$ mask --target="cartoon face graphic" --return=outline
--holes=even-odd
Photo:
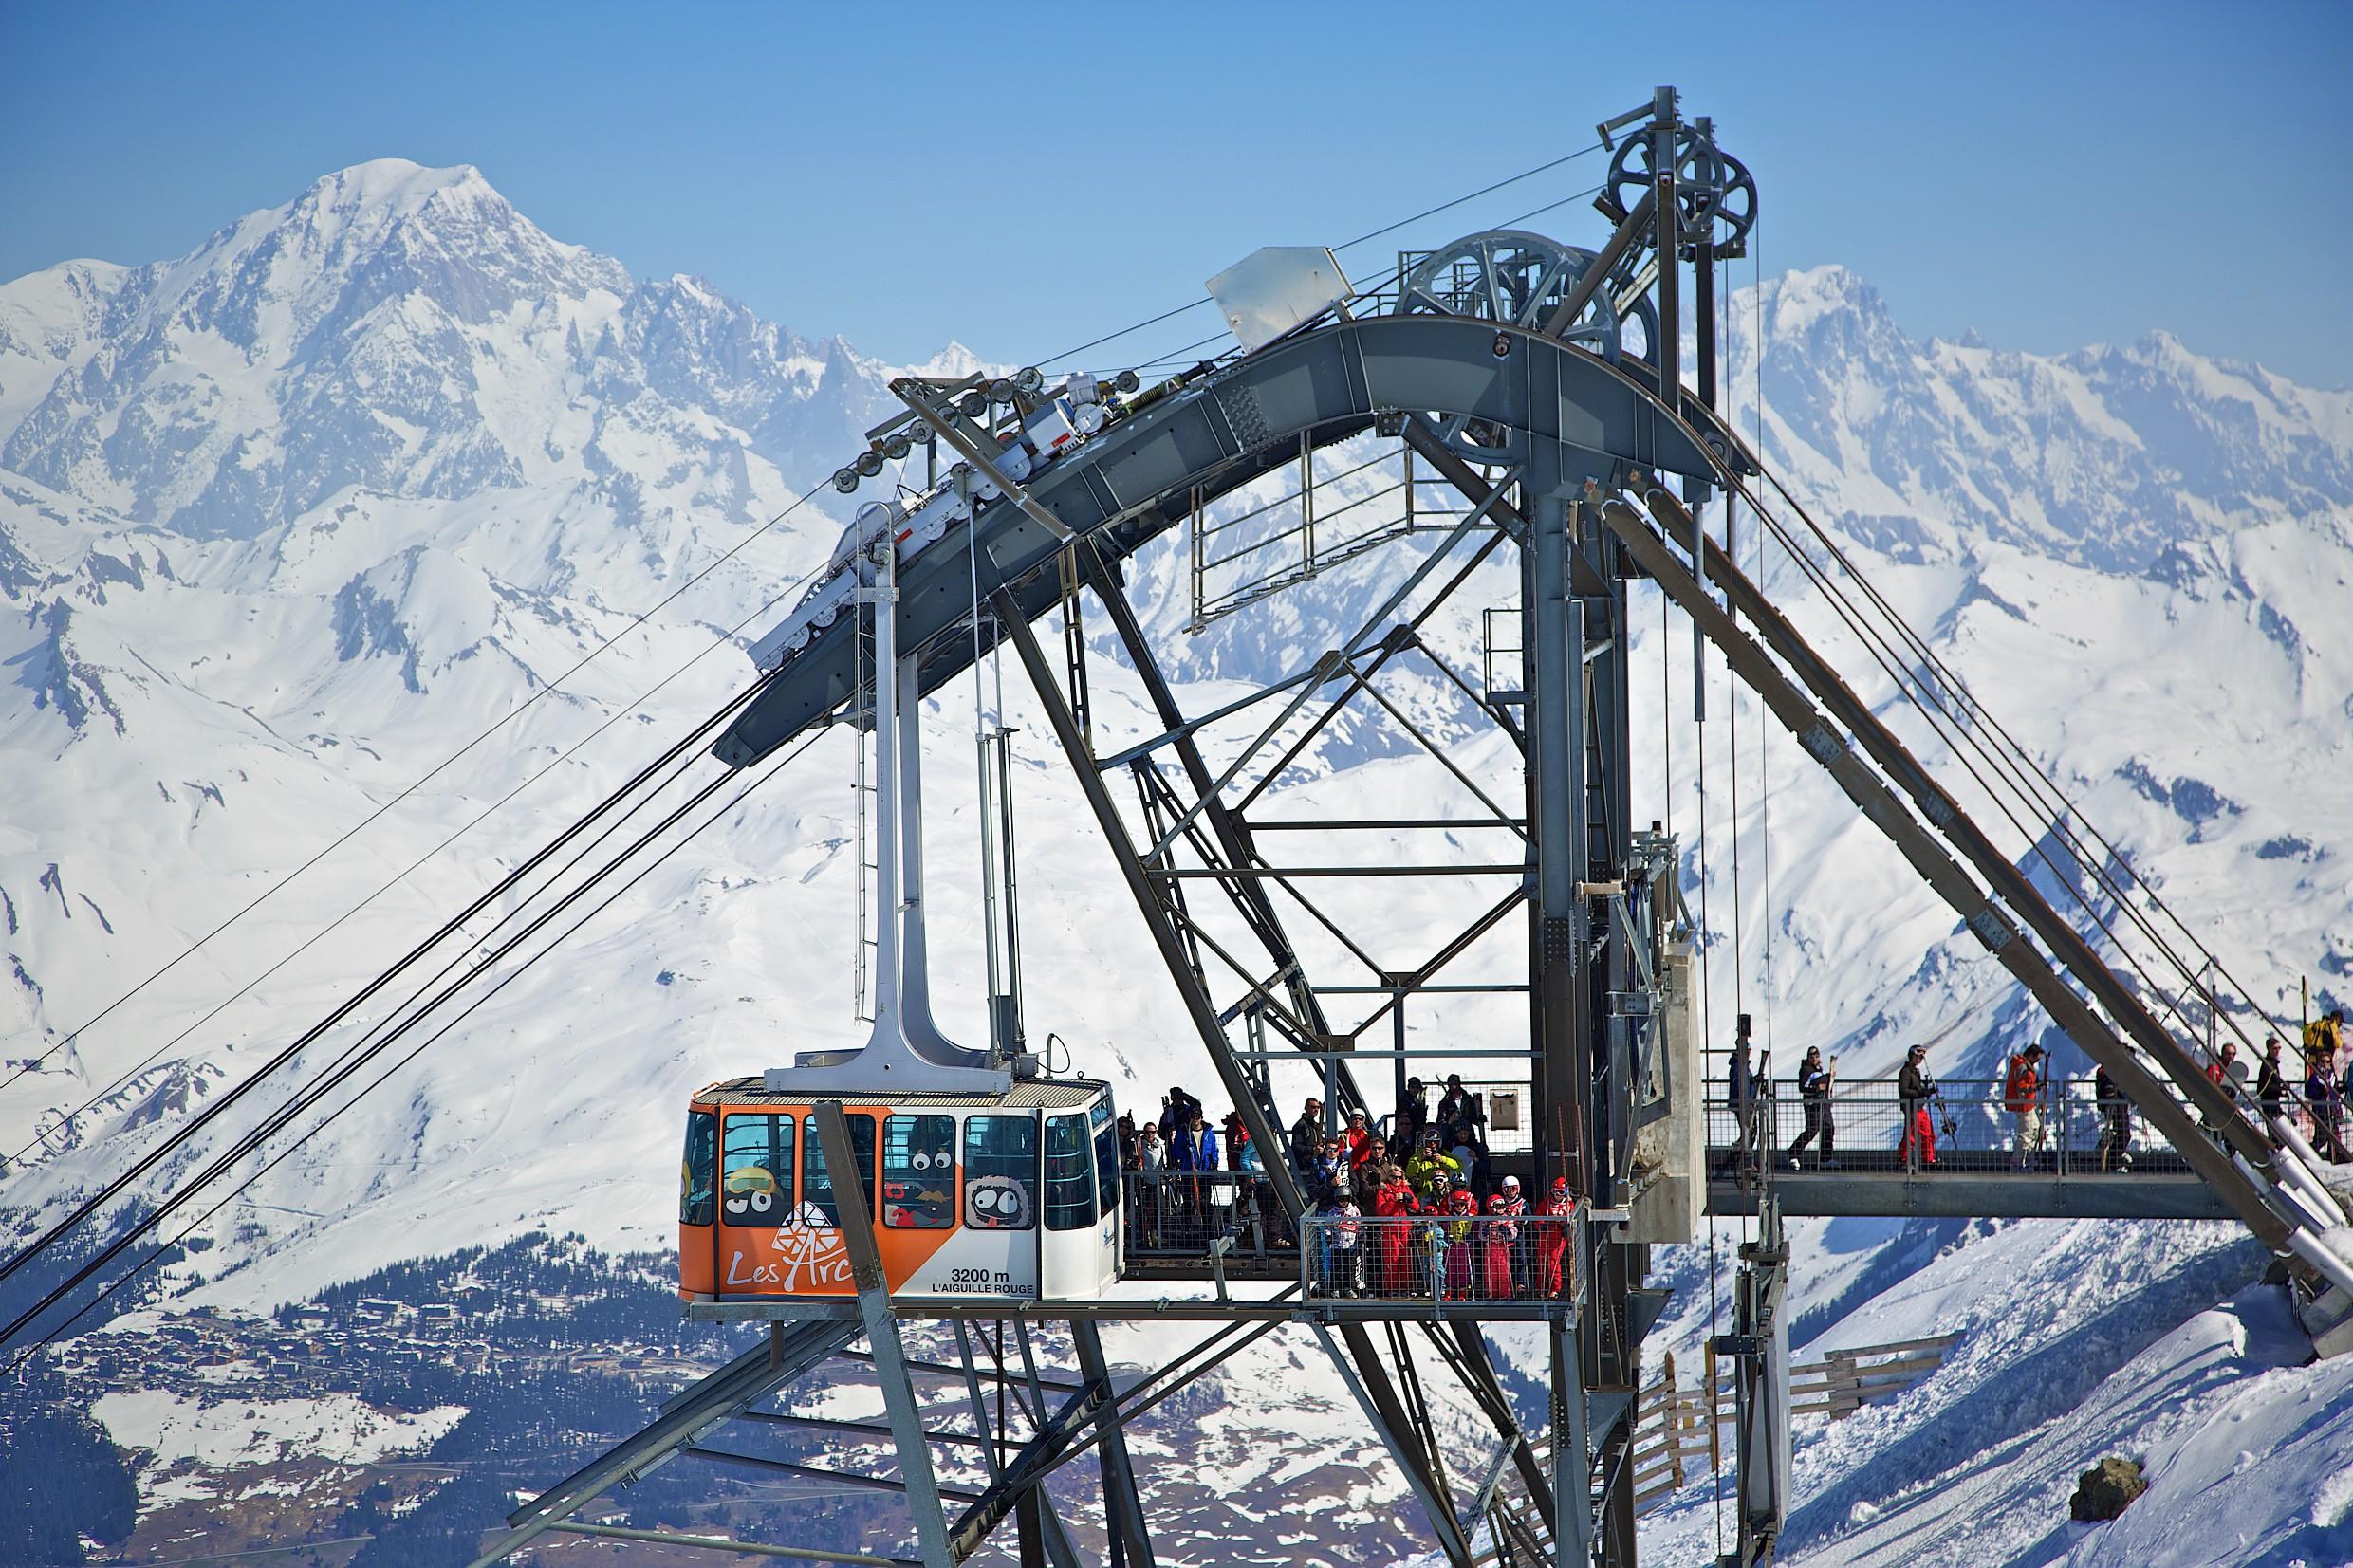
[[[765,1168],[756,1165],[739,1167],[728,1172],[723,1183],[722,1210],[727,1222],[742,1225],[774,1224],[781,1201],[778,1184],[773,1174]]]
[[[979,1228],[1021,1228],[1028,1225],[1031,1211],[1029,1196],[1026,1185],[1011,1178],[992,1175],[973,1178],[967,1184],[966,1225]]]
[[[942,1200],[948,1196],[954,1182],[954,1155],[948,1149],[934,1152],[916,1152],[907,1162],[911,1179],[906,1185],[918,1196]]]

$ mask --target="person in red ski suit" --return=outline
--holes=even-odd
[[[1470,1300],[1473,1284],[1471,1233],[1475,1227],[1471,1222],[1479,1210],[1467,1180],[1457,1175],[1437,1211],[1446,1218],[1444,1258],[1444,1295],[1451,1300]]]
[[[1488,1301],[1512,1300],[1516,1294],[1513,1264],[1526,1205],[1520,1194],[1517,1177],[1507,1176],[1487,1201],[1488,1224],[1475,1227],[1479,1232],[1480,1298]]]
[[[1554,1298],[1562,1295],[1564,1260],[1570,1237],[1570,1220],[1574,1211],[1566,1177],[1556,1177],[1549,1193],[1536,1204],[1530,1228],[1535,1231],[1536,1286],[1544,1298]]]
[[[1391,1166],[1371,1197],[1371,1213],[1383,1224],[1376,1225],[1371,1288],[1380,1296],[1402,1297],[1415,1294],[1410,1219],[1419,1208],[1412,1189],[1399,1171]]]

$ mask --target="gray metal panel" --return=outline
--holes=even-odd
[[[1352,292],[1343,271],[1329,248],[1306,246],[1264,246],[1207,281],[1206,286],[1229,327],[1245,349],[1257,349],[1332,309]]]
[[[1363,334],[1364,366],[1370,395],[1378,406],[1472,415],[1520,430],[1531,430],[1527,405],[1513,395],[1518,378],[1505,375],[1505,363],[1491,352],[1499,331],[1491,324],[1433,316],[1404,316],[1365,323],[1384,330]],[[1544,344],[1534,352],[1570,352]]]
[[[1195,484],[1213,498],[1261,470],[1246,461],[1249,450],[1289,450],[1305,432],[1317,443],[1353,435],[1378,408],[1472,416],[1542,438],[1566,437],[1584,460],[1564,453],[1565,478],[1624,464],[1703,477],[1712,471],[1701,450],[1661,417],[1630,378],[1591,355],[1516,329],[1499,329],[1509,352],[1497,358],[1498,329],[1491,323],[1417,314],[1345,322],[1271,345],[1114,425],[1077,453],[1046,469],[1026,487],[1035,501],[1073,531],[1092,538],[1107,560],[1121,560],[1173,525]],[[847,616],[824,630],[776,673],[713,749],[729,766],[747,766],[834,712],[852,694],[854,626]],[[928,647],[920,685],[927,693],[967,667],[973,653],[970,636],[942,639],[973,607],[971,554],[959,535],[904,563],[899,575],[901,639],[910,647]],[[1063,543],[1003,498],[974,516],[983,544],[980,594],[1013,583],[1032,618],[1055,603],[1057,593],[1025,581],[1051,563]],[[1105,495],[1131,508],[1158,499],[1161,506],[1106,530]],[[1247,434],[1234,428],[1237,408],[1246,412]]]
[[[1779,1173],[1773,1185],[1786,1216],[1950,1216],[2234,1220],[2237,1216],[2208,1184],[2195,1175],[2071,1174],[2064,1178],[2035,1174],[1936,1174],[1911,1178],[1899,1173]],[[1755,1213],[1756,1199],[1741,1193],[1735,1183],[1718,1179],[1708,1184],[1708,1212],[1723,1216]]]

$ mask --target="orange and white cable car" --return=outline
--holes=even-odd
[[[836,1182],[827,1166],[813,1109],[827,1100],[842,1105],[859,1165],[859,1187],[892,1295],[1029,1300],[1095,1297],[1118,1277],[1121,1171],[1110,1090],[1102,1081],[1045,1077],[1037,1057],[968,1050],[947,1042],[931,1016],[922,915],[917,660],[897,656],[893,542],[886,531],[846,544],[875,612],[876,882],[878,906],[873,1026],[859,1049],[799,1053],[794,1065],[719,1082],[694,1094],[688,1111],[680,1208],[680,1295],[690,1301],[838,1299],[856,1295]]]
[[[1121,1171],[1109,1087],[1095,1081],[1060,1079],[1019,1082],[1000,1095],[913,1094],[840,1098],[860,1166],[861,1200],[871,1217],[888,1288],[893,1295],[992,1297],[1022,1301],[1094,1297],[1116,1280],[1120,1254]],[[827,1169],[807,1093],[771,1092],[758,1077],[713,1084],[693,1097],[688,1119],[680,1220],[680,1294],[698,1301],[854,1295],[837,1204],[843,1199]]]

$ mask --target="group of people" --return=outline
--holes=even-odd
[[[1325,1295],[1439,1296],[1447,1300],[1499,1301],[1561,1295],[1574,1207],[1565,1176],[1532,1206],[1524,1201],[1518,1177],[1505,1174],[1482,1204],[1460,1171],[1440,1176],[1429,1168],[1453,1163],[1430,1132],[1422,1153],[1403,1165],[1391,1162],[1362,1170],[1358,1178],[1368,1184],[1369,1221],[1350,1187],[1334,1186],[1318,1205],[1316,1284]],[[1417,1164],[1424,1167],[1421,1185],[1409,1173]]]
[[[1516,1176],[1493,1174],[1483,1100],[1452,1075],[1433,1113],[1420,1079],[1410,1079],[1392,1123],[1394,1141],[1359,1108],[1335,1122],[1321,1098],[1310,1097],[1288,1130],[1282,1156],[1306,1200],[1315,1286],[1331,1296],[1436,1295],[1460,1301],[1560,1295],[1574,1206],[1564,1177],[1530,1206]],[[1273,1196],[1265,1160],[1238,1113],[1213,1126],[1200,1100],[1178,1085],[1164,1096],[1158,1120],[1142,1123],[1123,1115],[1118,1128],[1123,1167],[1136,1177],[1130,1223],[1141,1246],[1206,1245],[1214,1236],[1255,1227],[1260,1245],[1284,1249],[1298,1242]]]
[[[2353,1098],[2353,1055],[2345,1049],[2344,1009],[2333,1008],[2305,1026],[2302,1042],[2305,1072],[2303,1090],[2304,1108],[2308,1116],[2313,1152],[2333,1164],[2353,1161],[2353,1152],[2347,1146],[2344,1112],[2346,1101]],[[2280,1041],[2268,1039],[2264,1064],[2257,1076],[2256,1098],[2267,1117],[2288,1118],[2293,1111]]]
[[[2347,1051],[2343,1008],[2332,1008],[2304,1028],[2301,1108],[2279,1037],[2269,1037],[2255,1075],[2250,1110],[2292,1125],[2302,1108],[2315,1153],[2332,1163],[2353,1162],[2344,1110],[2353,1096],[2353,1051]],[[2010,1169],[2031,1170],[2048,1147],[2048,1056],[2040,1044],[2030,1044],[2008,1058],[2001,1086],[2001,1105],[2011,1123]],[[1911,1045],[1896,1080],[1900,1122],[1897,1154],[1908,1169],[1935,1169],[1939,1127],[1949,1139],[1956,1125],[1928,1067],[1926,1044]],[[1833,1102],[1837,1060],[1808,1048],[1795,1080],[1804,1115],[1803,1130],[1779,1156],[1789,1170],[1801,1170],[1810,1148],[1816,1169],[1836,1169]],[[1773,1134],[1763,1112],[1768,1096],[1767,1063],[1754,1054],[1748,1015],[1740,1015],[1726,1087],[1740,1136],[1745,1170],[1760,1164]],[[2095,1152],[2102,1171],[2130,1171],[2134,1132],[2133,1101],[2103,1065],[2094,1073],[2094,1101],[2101,1126]],[[2234,1098],[2246,1093],[2235,1042],[2225,1041],[2204,1069],[2209,1081]],[[2213,1114],[2200,1114],[2210,1136],[2222,1135]]]

